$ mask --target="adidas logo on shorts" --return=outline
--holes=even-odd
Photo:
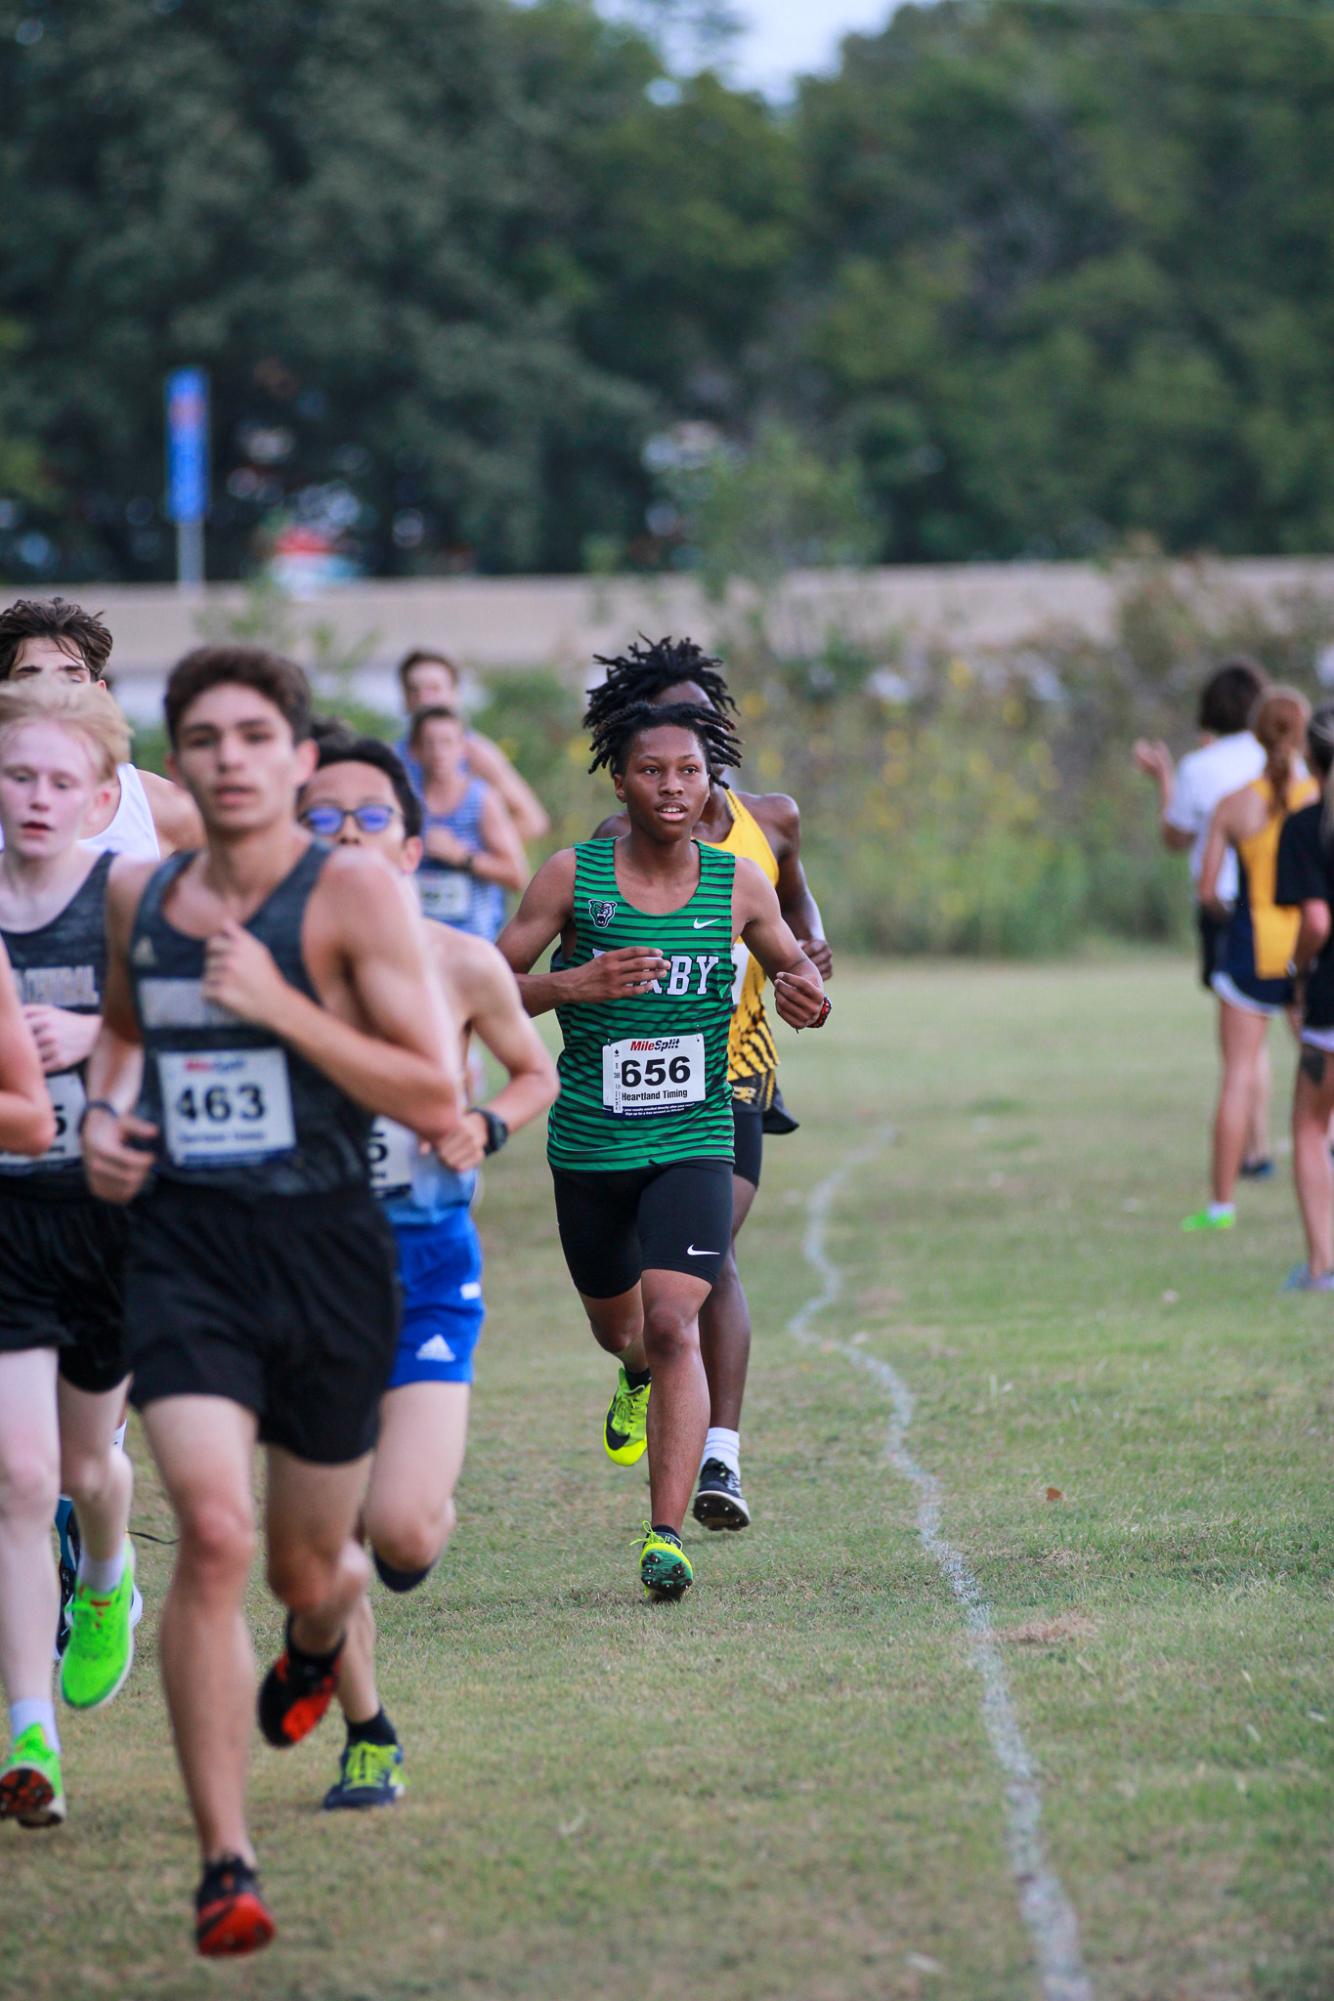
[[[442,1335],[436,1334],[418,1348],[416,1355],[416,1359],[446,1362],[453,1362],[457,1359],[453,1350]]]

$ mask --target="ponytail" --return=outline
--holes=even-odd
[[[1251,728],[1266,753],[1265,775],[1272,792],[1271,817],[1283,818],[1287,816],[1295,762],[1311,721],[1310,706],[1303,695],[1291,687],[1276,685],[1263,690],[1252,712]],[[1332,736],[1331,751],[1334,755],[1334,740]],[[1334,723],[1334,709],[1329,713]]]

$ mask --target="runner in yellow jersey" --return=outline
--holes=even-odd
[[[766,975],[740,942],[733,948],[737,969],[729,1053],[735,1139],[732,1250],[700,1315],[701,1342],[710,1391],[710,1425],[693,1513],[709,1529],[745,1529],[751,1517],[740,1483],[739,1428],[751,1343],[750,1312],[735,1258],[735,1241],[749,1213],[760,1183],[764,1132],[783,1133],[797,1129],[776,1091],[778,1056],[765,1002]],[[832,958],[800,857],[800,813],[795,801],[784,794],[742,794],[717,778],[696,831],[698,838],[756,862],[776,888],[782,916],[825,981],[832,975]],[[607,668],[606,681],[591,695],[586,720],[592,727],[607,710],[631,700],[698,703],[723,713],[736,708],[719,663],[692,641],[664,639],[598,662]],[[607,1447],[623,1430],[627,1407],[609,1409]],[[624,817],[616,814],[598,826],[598,837],[613,838],[625,831]]]

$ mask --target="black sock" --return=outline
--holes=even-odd
[[[680,1542],[680,1532],[670,1524],[652,1524],[653,1534],[669,1536]]]
[[[322,1653],[311,1652],[295,1641],[292,1628],[293,1620],[289,1612],[286,1625],[286,1649],[289,1656],[295,1662],[324,1671],[331,1669],[344,1643],[345,1635],[341,1635],[335,1646],[329,1651]]]
[[[647,1369],[639,1373],[624,1367],[627,1384],[633,1390],[637,1390],[649,1384],[651,1380],[651,1371]]]
[[[347,1737],[349,1743],[364,1742],[385,1746],[396,1744],[398,1740],[392,1723],[382,1706],[372,1718],[357,1723],[347,1719]]]
[[[388,1590],[401,1594],[413,1590],[428,1578],[434,1568],[434,1564],[415,1570],[401,1570],[387,1563],[378,1552],[372,1549],[372,1557],[377,1574]]]

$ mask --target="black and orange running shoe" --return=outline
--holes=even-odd
[[[235,1956],[257,1951],[270,1942],[277,1928],[260,1892],[255,1870],[236,1855],[225,1855],[207,1864],[196,1895],[195,1935],[197,1951],[204,1956]]]
[[[343,1645],[342,1640],[332,1655],[318,1660],[304,1655],[292,1645],[290,1614],[286,1626],[284,1650],[263,1679],[258,1695],[258,1721],[265,1740],[276,1748],[286,1748],[301,1741],[317,1726],[327,1712],[336,1690]]]

